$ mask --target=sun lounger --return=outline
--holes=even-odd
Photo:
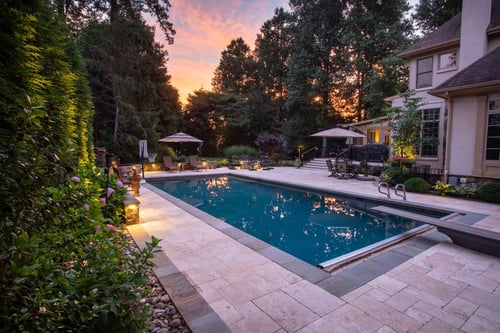
[[[165,170],[170,171],[175,171],[179,170],[175,163],[172,160],[171,156],[167,156],[169,155],[163,157],[163,165]]]
[[[189,159],[189,167],[194,170],[198,170],[207,169],[208,167],[209,166],[205,165],[198,160],[198,156],[196,155],[192,155],[188,157]]]

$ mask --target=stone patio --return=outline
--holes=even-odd
[[[330,273],[305,263],[220,221],[162,193],[148,183],[141,186],[140,205],[141,224],[129,226],[129,230],[136,241],[141,244],[153,235],[161,240],[162,252],[155,258],[157,275],[193,332],[459,332],[500,332],[500,258],[489,256],[454,245],[445,237],[436,231],[428,232]],[[195,174],[232,173],[265,179],[269,179],[379,198],[377,188],[370,182],[333,179],[323,171],[283,167],[262,171],[216,169],[212,171],[172,173],[146,172],[146,179]],[[500,205],[429,195],[408,193],[408,201],[475,213],[479,220],[474,226],[500,232]]]

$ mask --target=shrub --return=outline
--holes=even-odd
[[[478,189],[477,194],[479,198],[480,199],[488,202],[495,203],[500,203],[500,183],[490,183],[482,186]]]
[[[413,177],[408,179],[404,182],[405,188],[408,192],[425,193],[429,191],[431,187],[429,183],[423,179],[418,177]]]
[[[466,197],[471,198],[476,196],[476,187],[472,186],[460,186],[444,183],[438,182],[434,185],[433,189],[437,191],[442,195],[448,195],[458,197]]]
[[[287,151],[287,143],[285,139],[281,136],[273,135],[269,133],[265,132],[259,134],[255,142],[258,147],[263,154],[269,156],[269,158],[274,159],[281,155],[286,155]]]
[[[253,147],[245,145],[234,145],[236,146],[231,146],[226,148],[224,151],[224,155],[229,158],[234,157],[232,156],[239,157],[247,156],[250,157],[256,157],[259,155],[257,149]]]
[[[154,238],[143,250],[130,253],[129,249],[130,239],[120,226],[123,219],[123,194],[127,191],[114,175],[107,176],[100,170],[91,166],[81,166],[75,174],[67,177],[65,183],[52,187],[47,187],[39,205],[39,222],[35,228],[18,228],[11,236],[11,246],[1,253],[5,266],[0,275],[2,298],[0,305],[0,320],[3,324],[0,331],[11,332],[68,332],[76,330],[82,332],[138,332],[144,329],[147,318],[147,309],[138,306],[140,300],[147,292],[144,287],[147,283],[147,271],[151,265],[150,260],[159,241]]]
[[[388,167],[381,173],[380,177],[381,181],[385,181],[386,182],[391,186],[402,183],[408,178],[409,173],[409,169],[403,166],[401,167]]]

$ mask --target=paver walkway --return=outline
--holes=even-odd
[[[310,281],[315,278],[298,275],[301,270],[285,268],[290,261],[278,262],[283,257],[265,255],[266,245],[246,238],[244,233],[225,230],[226,225],[210,218],[199,218],[166,200],[148,186],[141,187],[140,204],[141,224],[128,227],[134,238],[140,242],[152,235],[161,239],[162,255],[158,261],[157,273],[188,323],[194,332],[409,332],[500,332],[500,258],[489,256],[456,246],[447,241],[442,241],[353,290],[338,297]],[[370,183],[354,180],[341,180],[330,178],[322,171],[288,168],[276,168],[262,172],[239,170],[233,172],[266,179],[279,180],[378,197],[377,188]],[[500,231],[500,206],[468,200],[409,193],[408,200],[428,204],[479,213],[486,216],[474,226]],[[163,175],[150,173],[145,178]]]

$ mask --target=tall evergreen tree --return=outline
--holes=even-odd
[[[405,0],[388,0],[384,1],[362,0],[348,0],[346,16],[347,22],[343,36],[343,43],[347,51],[346,58],[346,66],[344,70],[347,74],[346,84],[341,89],[344,93],[344,99],[350,99],[355,106],[355,119],[359,121],[366,119],[370,113],[374,115],[379,111],[373,108],[382,104],[381,100],[377,101],[373,100],[373,94],[371,101],[372,105],[368,105],[366,98],[370,76],[379,70],[383,74],[381,61],[387,57],[394,56],[396,51],[408,44],[409,33],[413,31],[409,20],[404,18],[404,13],[410,9]],[[394,90],[382,93],[386,96],[393,94]],[[372,109],[367,112],[368,106]],[[390,63],[386,62],[386,66]]]
[[[291,0],[290,5],[296,24],[294,31],[294,43],[287,73],[288,98],[286,105],[288,116],[284,132],[288,142],[292,144],[298,143],[301,137],[305,137],[318,128],[323,128],[332,125],[339,114],[332,106],[332,98],[338,78],[341,61],[340,38],[343,25],[343,1],[316,0],[312,1],[300,0]]]
[[[294,18],[281,7],[275,10],[273,18],[265,22],[261,28],[255,43],[255,55],[257,63],[256,79],[258,83],[257,86],[262,93],[257,96],[267,96],[273,115],[272,121],[277,124],[286,118],[284,106],[288,96],[288,92],[286,80],[288,73],[288,67],[292,51],[294,35],[293,36]],[[262,130],[270,130],[271,128]]]
[[[16,128],[22,124],[13,120],[22,107],[27,109],[34,106],[39,108],[38,114],[44,110],[45,116],[38,119],[46,124],[39,137],[46,143],[36,143],[56,150],[36,151],[47,153],[45,157],[60,163],[75,164],[79,158],[86,160],[91,159],[93,147],[89,137],[91,130],[90,123],[93,113],[88,86],[84,75],[82,63],[74,41],[69,36],[69,31],[64,23],[44,1],[33,0],[29,2],[6,1],[2,3],[1,32],[2,51],[0,56],[2,91],[5,105],[9,106],[2,115],[2,125],[5,126],[3,133],[8,138],[11,130],[19,135],[24,131]],[[29,102],[19,104],[21,100],[25,100],[29,96]],[[40,162],[45,158],[39,157]]]
[[[180,121],[180,107],[177,93],[170,85],[170,77],[165,69],[166,53],[159,44],[154,41],[154,32],[141,18],[139,13],[129,12],[121,17],[115,17],[113,23],[92,22],[81,32],[79,40],[87,69],[96,107],[95,136],[96,144],[105,146],[126,161],[136,161],[138,157],[137,152],[138,140],[145,139],[154,147],[158,139],[169,128],[167,124],[159,124],[160,119],[175,122]]]
[[[212,86],[215,91],[221,93],[231,93],[245,95],[255,87],[254,75],[255,69],[255,61],[250,48],[240,36],[239,38],[232,40],[225,50],[221,53],[221,59],[218,66],[215,71],[212,81]]]
[[[78,163],[92,159],[93,147],[89,139],[92,114],[91,99],[75,43],[70,37],[66,25],[44,0],[19,1],[7,0],[0,3],[0,119],[0,191],[0,288],[0,295],[11,295],[0,303],[2,330],[13,331],[23,329],[30,332],[30,326],[44,325],[33,319],[39,311],[39,305],[34,300],[41,297],[37,292],[16,299],[17,292],[23,288],[23,279],[28,275],[36,279],[37,268],[29,248],[37,246],[40,231],[52,226],[55,217],[47,215],[47,189],[59,186]],[[23,275],[8,275],[14,272],[18,272],[26,267]],[[16,303],[19,309],[12,309],[9,300]],[[47,257],[46,262],[53,261],[52,257]]]

